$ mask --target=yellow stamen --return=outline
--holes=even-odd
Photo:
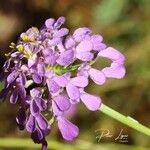
[[[39,33],[39,31],[37,27],[32,27],[32,30],[35,34],[36,32]]]
[[[15,48],[17,48],[19,52],[24,52],[24,48],[23,45],[17,45],[17,47]]]
[[[8,57],[12,54],[10,53],[5,53],[5,56]]]
[[[14,49],[16,46],[16,44],[12,42],[11,42],[9,46],[10,48]]]

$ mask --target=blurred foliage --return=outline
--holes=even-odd
[[[46,18],[52,17],[65,16],[67,21],[66,24],[72,31],[77,28],[83,26],[89,26],[95,33],[99,33],[104,37],[104,41],[109,45],[121,51],[126,57],[127,76],[121,80],[109,79],[104,86],[97,86],[91,82],[91,86],[87,88],[88,92],[100,95],[104,103],[113,108],[126,115],[128,115],[134,118],[143,124],[150,127],[150,120],[149,116],[150,104],[150,0],[41,0],[0,0],[0,61],[0,65],[2,66],[5,60],[4,53],[9,52],[8,44],[12,41],[16,42],[20,33],[28,29],[29,27],[34,26],[40,27]],[[97,149],[107,150],[111,149],[122,150],[127,149],[144,150],[148,149],[150,139],[147,137],[121,124],[98,112],[89,112],[82,104],[78,109],[73,121],[80,127],[80,134],[79,139],[82,139],[87,142],[72,143],[71,146],[75,146],[76,149]],[[26,132],[19,132],[15,124],[16,106],[11,105],[7,102],[0,104],[0,137],[29,137]],[[129,135],[128,142],[123,144],[129,145],[133,145],[133,148],[122,145],[115,144],[114,139],[104,139],[101,143],[97,143],[95,132],[95,130],[103,128],[111,130],[116,137],[122,128],[124,133]],[[62,141],[58,132],[57,128],[54,128],[49,138],[55,140]],[[95,65],[98,69],[103,64],[103,60],[99,60]],[[108,143],[110,142],[113,144],[100,144],[103,143]]]
[[[51,150],[59,150],[57,149],[66,150],[83,150],[87,149],[89,150],[94,148],[94,150],[108,150],[112,149],[119,150],[127,150],[125,149],[134,150],[148,150],[148,148],[145,148],[137,146],[132,146],[120,144],[95,144],[81,140],[77,140],[73,147],[70,143],[65,144],[61,143],[59,143],[56,141],[50,140],[52,141],[48,141],[49,146],[50,144]],[[12,145],[11,150],[16,150],[17,147],[17,150],[29,150],[40,149],[40,145],[36,144],[34,144],[31,140],[26,138],[22,139],[14,138],[6,138],[8,139],[3,138],[5,139],[0,139],[3,143],[0,145],[4,148],[7,148],[9,150],[10,146],[7,144],[9,140],[10,145]]]

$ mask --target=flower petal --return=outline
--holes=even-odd
[[[66,51],[61,53],[58,59],[57,58],[57,62],[58,64],[63,66],[68,65],[72,63],[74,59],[74,52],[72,50],[68,50]]]
[[[125,73],[126,71],[124,66],[116,63],[112,63],[110,67],[107,67],[102,70],[102,71],[105,75],[107,78],[115,78],[120,79],[124,77],[125,75]]]
[[[52,101],[52,107],[54,115],[54,116],[58,116],[62,115],[63,112],[59,109],[55,101]]]
[[[93,44],[97,43],[101,43],[103,41],[103,37],[102,36],[97,34],[98,35],[92,35],[91,37],[91,41]]]
[[[28,59],[28,66],[29,68],[35,65],[36,63],[36,61],[32,59]]]
[[[45,23],[46,27],[48,28],[52,28],[53,25],[55,20],[52,18],[50,18],[46,20]]]
[[[66,87],[67,92],[69,97],[74,100],[74,99],[78,99],[80,97],[80,93],[78,88],[72,84],[70,83],[68,83]]]
[[[32,115],[35,117],[39,116],[40,112],[40,110],[35,100],[32,100],[30,106],[30,110]]]
[[[24,100],[26,96],[26,90],[24,86],[20,84],[20,86],[19,84],[17,90],[18,88],[18,94],[22,100]]]
[[[54,24],[54,28],[58,28],[57,29],[63,24],[64,24],[65,20],[65,17],[59,17],[55,23]]]
[[[104,57],[112,60],[113,61],[117,62],[115,63],[123,64],[125,59],[123,55],[118,51],[115,49],[111,47],[109,47],[103,50],[98,53],[98,56]]]
[[[41,98],[37,97],[36,99],[36,103],[38,106],[41,112],[42,111],[43,111],[47,109],[47,104],[45,100]]]
[[[66,28],[62,28],[59,30],[54,32],[53,36],[54,38],[57,37],[62,37],[66,35],[67,33],[68,35],[69,30]]]
[[[6,60],[3,66],[4,69],[8,69],[9,68],[11,63],[11,59],[7,59],[9,60]],[[12,54],[11,55],[12,57]]]
[[[46,82],[47,82],[48,89],[50,93],[55,93],[59,91],[60,89],[59,85],[53,80],[49,79],[48,78]]]
[[[25,75],[26,74],[22,73],[20,74],[19,75],[20,83],[25,86],[27,80]]]
[[[85,40],[86,35],[87,36],[92,32],[89,28],[83,27],[84,28],[80,28],[76,29],[73,35],[73,36],[76,41],[77,42],[81,42],[84,38]]]
[[[67,36],[65,43],[65,47],[68,49],[73,47],[74,45],[75,47],[75,42],[73,38],[74,37],[69,36],[68,38]]]
[[[14,82],[18,75],[18,72],[15,70],[9,74],[7,78],[7,83],[10,84],[13,82]]]
[[[29,118],[26,124],[26,128],[29,133],[31,133],[35,131],[36,124],[35,121],[35,117],[30,114]]]
[[[105,49],[106,47],[106,46],[103,42],[102,44],[103,37],[100,35],[94,35],[92,36],[91,37],[91,41],[93,45],[93,50],[99,51]]]
[[[94,45],[90,42],[92,41],[87,40],[83,40],[85,41],[82,41],[77,45],[76,50],[78,52],[87,52],[92,50],[93,46]]]
[[[35,131],[31,134],[31,137],[35,143],[41,143],[41,141],[42,141],[44,137],[42,131],[37,127]]]
[[[66,77],[64,76],[56,76],[52,79],[61,87],[65,87],[67,85],[68,81]]]
[[[35,83],[40,84],[42,81],[42,77],[39,75],[34,73],[33,75],[32,73],[32,79],[33,79]]]
[[[40,129],[44,130],[48,130],[47,129],[49,126],[49,124],[46,118],[41,114],[37,117],[36,116],[36,120],[40,128]]]
[[[86,87],[88,85],[88,81],[87,77],[83,76],[78,76],[73,78],[70,80],[70,84],[71,82],[74,86],[81,87]]]
[[[30,92],[31,97],[33,98],[38,97],[38,98],[42,96],[41,91],[41,89],[39,88],[33,88]]]
[[[76,55],[77,58],[83,61],[91,61],[93,59],[94,55],[93,53],[89,52],[77,52]]]
[[[70,108],[71,104],[70,105],[69,97],[68,97],[64,95],[58,95],[55,99],[55,101],[57,105],[61,111],[66,111]]]
[[[58,127],[64,139],[70,141],[74,140],[78,135],[79,133],[79,128],[67,120],[63,117],[59,116],[58,118],[57,116],[58,126]]]
[[[45,56],[44,62],[47,64],[54,65],[56,62],[57,56],[56,55],[52,53],[53,54]]]
[[[38,75],[43,76],[44,76],[45,70],[45,65],[41,63],[38,63],[37,66],[37,71]]]
[[[94,111],[98,110],[101,104],[101,99],[97,96],[86,93],[82,93],[84,94],[81,94],[81,99],[82,101],[89,110]]]
[[[91,68],[88,72],[91,78],[96,84],[100,85],[104,84],[106,80],[105,76],[103,72],[93,68]]]
[[[18,91],[16,90],[14,90],[10,97],[10,103],[15,104],[17,102],[18,98]]]

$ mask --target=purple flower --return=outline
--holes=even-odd
[[[81,60],[86,62],[87,61],[91,61],[94,57],[94,53],[91,51],[95,50],[93,51],[98,51],[102,50],[106,48],[106,46],[103,42],[102,44],[103,39],[102,36],[98,35],[91,35],[92,31],[87,28],[80,28],[76,30],[73,35],[74,38],[78,44],[75,49],[76,53],[76,57]]]
[[[82,101],[89,110],[94,111],[98,110],[98,108],[99,108],[101,104],[101,100],[100,97],[96,96],[86,93],[82,93],[81,95],[81,99]]]
[[[63,112],[67,111],[71,106],[71,104],[69,100],[69,97],[65,95],[59,95],[55,97],[52,101],[52,107],[54,115],[55,116],[59,116],[63,114]]]
[[[47,105],[45,100],[42,98],[42,94],[39,88],[35,88],[37,89],[32,89],[30,93],[31,97],[29,98],[28,102],[30,105],[30,109],[31,113],[34,117],[38,117],[39,116],[41,111],[43,111],[47,109]]]
[[[78,76],[82,75],[83,76],[88,77],[86,78],[90,77],[96,84],[101,85],[105,83],[106,79],[106,78],[103,72],[94,68],[93,68],[88,64],[82,64],[78,69]]]
[[[109,47],[99,52],[98,55],[100,57],[104,57],[112,60],[112,63],[110,67],[105,67],[107,68],[102,69],[102,71],[108,79],[109,78],[119,78],[117,79],[123,78],[125,74],[125,70],[124,63],[125,59],[123,55],[118,51],[115,49],[111,47]]]
[[[80,89],[81,89],[87,86],[88,84],[88,79],[86,77],[82,76],[78,76],[78,77],[71,78],[67,85],[66,84],[66,89],[67,93],[70,98],[71,103],[78,103],[80,100]]]
[[[63,138],[68,141],[74,140],[79,135],[79,128],[75,125],[66,119],[67,113],[73,108],[77,107],[77,104],[81,102],[91,111],[95,111],[99,109],[102,103],[100,97],[87,93],[85,87],[87,87],[89,83],[89,78],[93,80],[93,82],[99,85],[103,85],[106,81],[107,78],[123,78],[125,74],[124,57],[119,51],[111,47],[107,47],[103,41],[103,37],[98,34],[92,34],[92,30],[85,27],[76,29],[73,34],[70,34],[68,29],[64,27],[60,27],[65,23],[65,17],[60,17],[56,20],[52,18],[46,20],[44,24],[40,30],[34,27],[21,34],[17,44],[12,43],[11,46],[13,51],[10,55],[10,57],[5,63],[3,67],[3,71],[0,75],[0,81],[4,81],[5,86],[0,93],[0,97],[3,101],[9,97],[10,103],[19,105],[19,109],[16,118],[17,124],[21,130],[26,129],[31,135],[31,137],[35,143],[42,144],[42,150],[47,150],[47,146],[46,137],[51,131],[52,120],[56,120],[60,131]],[[113,62],[108,66],[101,69],[97,69],[92,66],[96,60],[102,57],[110,60]]]
[[[74,140],[75,137],[76,139],[77,135],[78,137],[79,131],[78,127],[73,124],[64,118],[65,117],[58,116],[57,119],[58,123],[58,127],[62,135],[65,140],[70,141]]]
[[[73,63],[74,59],[74,54],[73,50],[68,50],[66,51],[61,53],[58,59],[57,58],[57,63],[62,66],[71,65],[69,64]]]

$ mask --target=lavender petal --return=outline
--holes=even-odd
[[[96,84],[100,85],[104,84],[106,80],[105,76],[103,72],[93,68],[91,68],[88,72],[91,78]]]
[[[20,97],[20,98],[24,100],[26,96],[26,90],[24,86],[20,84],[20,86],[19,84],[17,90],[18,88],[18,94]]]
[[[18,76],[18,72],[15,70],[9,74],[7,78],[7,83],[10,84],[15,81],[15,80]]]
[[[63,112],[59,109],[55,101],[52,101],[52,108],[54,116],[61,116]]]
[[[77,52],[76,55],[77,58],[83,61],[91,61],[93,59],[94,55],[93,53],[89,52]]]
[[[74,100],[79,98],[80,97],[80,93],[78,88],[72,84],[70,83],[68,83],[66,87],[66,89],[67,93],[71,100],[72,98]]]
[[[92,31],[88,28],[84,27],[83,28],[79,28],[75,30],[73,36],[76,42],[80,42],[87,37],[85,36],[89,36],[87,35],[91,34]]]
[[[79,128],[64,118],[65,117],[58,116],[57,119],[58,123],[58,127],[64,139],[70,141],[74,140],[78,135],[79,133]]]
[[[100,35],[92,35],[91,37],[91,41],[93,45],[93,50],[99,51],[105,49],[106,47],[106,46],[103,42],[102,44],[103,37]]]
[[[68,81],[66,77],[64,76],[56,76],[52,79],[61,87],[65,87],[67,85]]]
[[[18,98],[18,91],[16,90],[14,90],[10,97],[10,103],[15,104],[17,102]]]
[[[81,87],[86,87],[88,85],[88,81],[87,77],[83,76],[79,76],[72,78],[70,81],[70,83],[74,85],[74,86]]]
[[[50,93],[57,93],[60,89],[59,85],[54,81],[49,79],[47,79],[46,84],[47,82],[48,89]]]
[[[56,37],[62,37],[68,34],[69,30],[66,28],[61,28],[60,30],[56,31],[53,35],[54,39]]]
[[[30,115],[26,124],[26,129],[29,133],[33,133],[35,131],[36,127],[35,117],[30,114]]]
[[[41,98],[37,97],[36,100],[36,102],[40,110],[41,111],[45,111],[47,108],[47,104],[45,100]]]
[[[27,80],[25,75],[26,74],[22,73],[20,74],[19,75],[20,83],[25,86]]]
[[[55,20],[52,18],[48,19],[45,21],[45,23],[46,27],[51,29],[53,26]]]
[[[37,117],[36,116],[36,120],[41,130],[46,130],[49,126],[49,124],[46,118],[41,114]]]
[[[102,69],[102,71],[105,75],[107,78],[115,78],[120,79],[124,77],[126,72],[125,67],[122,65],[116,63],[112,63],[110,67],[105,67],[107,68]]]
[[[42,81],[42,77],[39,75],[34,73],[33,75],[32,73],[32,79],[33,79],[35,83],[40,84]]]
[[[30,92],[31,97],[33,98],[37,97],[40,98],[42,96],[41,91],[41,89],[39,88],[33,88]]]
[[[98,56],[103,57],[110,59],[115,62],[121,64],[123,64],[125,59],[123,55],[118,51],[115,49],[111,47],[109,47],[103,50],[98,53]]]
[[[52,53],[53,54],[45,56],[44,62],[47,64],[54,65],[56,63],[57,57],[56,55]]]
[[[64,24],[65,20],[65,17],[59,17],[55,23],[54,24],[54,28],[58,28],[56,29],[60,28],[61,25]]]
[[[92,95],[87,93],[83,93],[82,95],[81,93],[81,99],[82,101],[89,110],[94,111],[98,110],[101,104],[101,100],[100,97]]]
[[[43,76],[44,76],[45,72],[45,65],[41,63],[38,63],[37,66],[37,71],[38,75]]]
[[[31,137],[35,143],[39,143],[37,144],[41,143],[44,137],[43,133],[42,132],[39,128],[35,128],[37,129],[31,134]]]
[[[64,95],[58,95],[55,99],[55,101],[57,105],[61,111],[66,111],[70,108],[71,104],[70,105],[69,97],[68,97]]]
[[[66,38],[65,44],[65,48],[69,49],[73,47],[74,45],[75,47],[75,42],[73,38],[73,37],[70,36]]]
[[[60,65],[63,66],[71,64],[74,60],[74,52],[72,50],[68,50],[66,51],[61,53],[59,57],[56,62]]]
[[[93,45],[90,40],[86,40],[82,41],[77,45],[76,50],[78,52],[87,52],[92,50],[93,49]]]
[[[30,106],[30,110],[32,115],[35,117],[39,116],[40,112],[39,108],[35,100],[32,100]]]

